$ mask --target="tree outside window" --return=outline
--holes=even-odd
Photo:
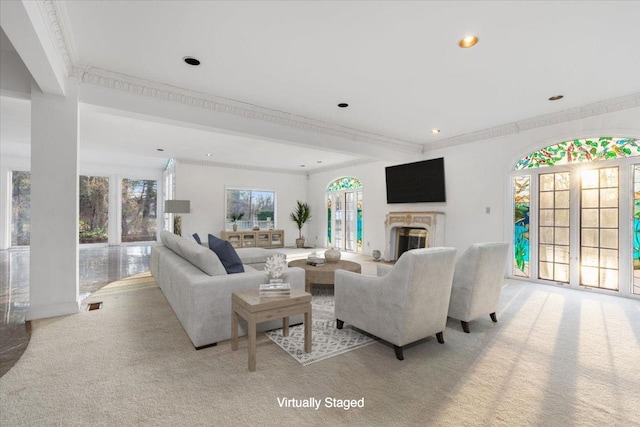
[[[226,217],[227,228],[231,228],[233,222],[233,218],[237,218],[242,213],[242,220],[237,221],[239,229],[250,229],[257,226],[261,229],[273,229],[275,225],[275,192],[271,191],[235,189],[227,189],[226,198],[227,198],[226,205],[227,206]]]
[[[108,219],[109,205],[108,201],[109,193],[109,179],[106,177],[84,176],[80,176],[79,181],[79,243],[108,243]]]
[[[153,180],[142,180],[122,179],[122,210],[121,223],[122,231],[121,238],[122,242],[129,242],[152,241],[156,240],[157,221],[156,217],[157,207],[157,181]]]

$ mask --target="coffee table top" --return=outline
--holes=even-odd
[[[232,300],[245,308],[250,312],[255,312],[299,304],[310,303],[311,301],[311,294],[308,293],[301,290],[292,288],[288,297],[259,297],[259,289],[254,289],[232,292]]]

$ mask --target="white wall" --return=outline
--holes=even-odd
[[[176,200],[191,200],[191,213],[182,216],[182,235],[189,235],[197,232],[204,239],[209,233],[219,237],[225,225],[225,191],[226,187],[265,190],[271,190],[276,192],[276,228],[285,230],[285,246],[294,245],[298,234],[297,226],[289,219],[289,214],[294,208],[297,200],[306,201],[307,179],[306,175],[258,171],[248,169],[230,168],[206,165],[206,163],[183,161],[179,160],[176,164]],[[308,235],[306,226],[303,230],[303,235]]]
[[[440,157],[445,157],[447,203],[387,204],[384,167],[392,163],[379,162],[311,175],[309,182],[309,202],[314,209],[321,205],[322,211],[317,214],[310,233],[312,237],[318,236],[317,245],[325,245],[326,213],[325,196],[326,186],[335,179],[344,176],[354,176],[362,180],[364,205],[363,222],[364,253],[371,254],[372,249],[384,249],[384,221],[386,213],[393,211],[417,210],[442,211],[446,213],[445,245],[456,247],[461,251],[473,243],[483,241],[510,241],[512,205],[509,181],[508,177],[515,161],[532,151],[545,146],[570,139],[599,136],[640,137],[640,108],[629,109],[545,127],[517,134],[427,152],[415,161]],[[491,213],[485,213],[488,206]]]

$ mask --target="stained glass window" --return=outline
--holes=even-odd
[[[329,184],[328,188],[328,192],[332,192],[337,191],[353,189],[358,189],[362,187],[362,184],[359,179],[352,177],[344,177],[338,179],[330,184]]]
[[[634,165],[634,186],[633,190],[634,192],[633,230],[633,293],[640,296],[640,165]]]
[[[363,249],[363,207],[362,184],[360,180],[354,177],[342,177],[330,183],[327,187],[327,245],[350,251],[357,251],[361,252]]]
[[[528,175],[514,177],[514,257],[515,267],[514,272],[516,276],[529,277],[529,253],[530,249],[529,236],[530,191],[530,183],[531,177]]]
[[[631,157],[640,155],[640,140],[632,138],[625,138],[599,137],[601,138],[578,139],[562,142],[542,149],[532,153],[518,161],[515,166],[514,170],[562,165],[573,163],[592,162],[592,161]]]

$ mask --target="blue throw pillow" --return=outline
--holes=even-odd
[[[192,236],[197,243],[200,244],[201,244],[201,240],[198,234],[199,233],[194,233]]]
[[[209,233],[208,240],[210,249],[214,251],[222,263],[228,274],[240,273],[244,272],[243,264],[234,248],[233,247],[230,242],[218,238],[210,234]]]

